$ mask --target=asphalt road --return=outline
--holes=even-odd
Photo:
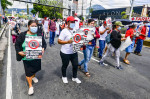
[[[142,51],[143,56],[137,56],[133,54],[130,55],[129,58],[131,65],[127,65],[122,62],[122,60],[125,54],[125,52],[121,52],[121,63],[124,68],[125,69],[121,71],[114,68],[115,62],[114,58],[107,58],[106,64],[107,63],[110,65],[107,67],[101,67],[95,60],[91,60],[88,65],[91,76],[92,77],[88,78],[80,71],[78,71],[78,75],[79,79],[83,82],[80,84],[75,84],[77,83],[71,81],[72,75],[72,68],[71,63],[69,66],[67,71],[67,75],[69,82],[68,84],[63,84],[62,80],[61,79],[61,64],[62,66],[60,55],[60,51],[61,45],[57,44],[55,46],[51,47],[47,46],[44,56],[42,60],[42,70],[36,74],[39,81],[37,84],[33,84],[35,91],[34,95],[32,96],[28,96],[27,91],[28,93],[28,87],[27,82],[25,78],[24,68],[22,62],[17,62],[16,59],[14,46],[11,43],[11,48],[12,70],[12,95],[13,99],[150,99],[150,64],[149,58],[150,56],[150,49],[144,47]],[[5,99],[6,81],[6,77],[7,57],[7,53],[6,55],[2,72],[2,76],[0,78],[0,99]],[[83,58],[83,55],[80,53],[78,53],[80,62]],[[26,30],[26,28],[22,28],[22,31]],[[55,40],[56,44],[57,42],[57,37]],[[48,44],[48,38],[46,41],[47,41]],[[94,58],[97,59],[99,58]]]

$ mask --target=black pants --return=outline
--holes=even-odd
[[[73,68],[72,67],[73,74],[73,78],[77,78],[78,62],[78,54],[77,53],[71,54],[65,54],[61,52],[60,51],[60,55],[62,60],[62,76],[65,77],[66,77],[66,71],[69,64],[69,61],[71,61]]]

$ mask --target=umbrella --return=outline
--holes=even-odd
[[[116,19],[113,21],[112,22],[113,25],[116,21],[121,21],[123,25],[128,25],[132,23],[133,22],[128,19]]]

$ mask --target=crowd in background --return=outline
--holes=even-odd
[[[88,69],[88,64],[92,57],[94,51],[99,60],[100,67],[101,66],[106,66],[109,64],[104,63],[108,56],[115,56],[116,64],[114,67],[119,70],[122,70],[123,68],[120,63],[120,48],[122,41],[125,41],[129,36],[133,43],[130,45],[125,49],[126,53],[125,57],[123,61],[127,64],[130,64],[128,57],[133,50],[134,47],[136,46],[134,53],[137,55],[141,56],[142,46],[143,46],[143,42],[147,36],[148,29],[146,25],[149,22],[145,21],[143,22],[143,26],[140,26],[137,30],[137,26],[134,24],[130,24],[127,30],[126,29],[125,37],[122,36],[120,31],[123,26],[122,22],[118,21],[116,21],[113,25],[112,23],[112,28],[108,26],[106,21],[104,20],[102,25],[97,27],[96,27],[94,19],[89,19],[85,21],[79,19],[76,13],[75,12],[74,16],[70,16],[66,18],[62,19],[57,19],[54,17],[50,18],[46,17],[42,18],[38,18],[33,21],[31,20],[16,18],[18,19],[8,19],[8,21],[11,26],[13,42],[16,48],[18,53],[21,57],[25,57],[25,53],[22,52],[25,46],[24,45],[20,46],[19,47],[19,43],[22,44],[24,40],[20,43],[19,39],[21,39],[20,35],[23,34],[20,32],[21,26],[23,26],[28,27],[28,31],[23,35],[37,36],[39,35],[43,37],[43,43],[47,39],[49,38],[49,44],[47,44],[51,47],[55,45],[55,38],[57,35],[58,39],[58,44],[62,45],[60,52],[60,56],[62,60],[62,79],[63,83],[68,83],[68,81],[66,75],[66,71],[70,61],[72,62],[73,67],[72,72],[73,70],[73,76],[72,81],[74,81],[77,83],[81,83],[81,82],[77,77],[77,73],[78,69],[82,70],[87,77],[91,76]],[[73,32],[81,28],[84,25],[86,25],[95,27],[95,32],[91,35],[93,35],[93,39],[88,42],[91,42],[87,45],[84,45],[83,48],[84,59],[79,62],[78,59],[78,53],[73,51],[73,46],[72,42]],[[32,62],[30,62],[24,58],[23,62],[25,67],[25,71],[29,85],[29,95],[34,93],[31,81],[33,80],[38,83],[38,79],[35,77],[35,73],[40,70],[41,66],[41,61],[32,60]],[[40,66],[39,67],[37,71],[36,67],[28,69],[28,65],[34,65],[32,64],[36,62],[40,63],[36,65]],[[46,44],[44,43],[43,47],[43,53],[46,48]],[[30,74],[34,69],[35,71],[36,72]],[[138,31],[138,35],[137,37],[137,33]],[[21,51],[20,53],[18,52]]]

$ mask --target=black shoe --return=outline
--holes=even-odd
[[[97,57],[101,59],[102,57],[101,56]]]
[[[134,50],[134,54],[137,54],[136,50],[135,52]]]
[[[116,68],[116,69],[121,70],[123,70],[123,68],[120,64],[119,68],[117,65]]]

